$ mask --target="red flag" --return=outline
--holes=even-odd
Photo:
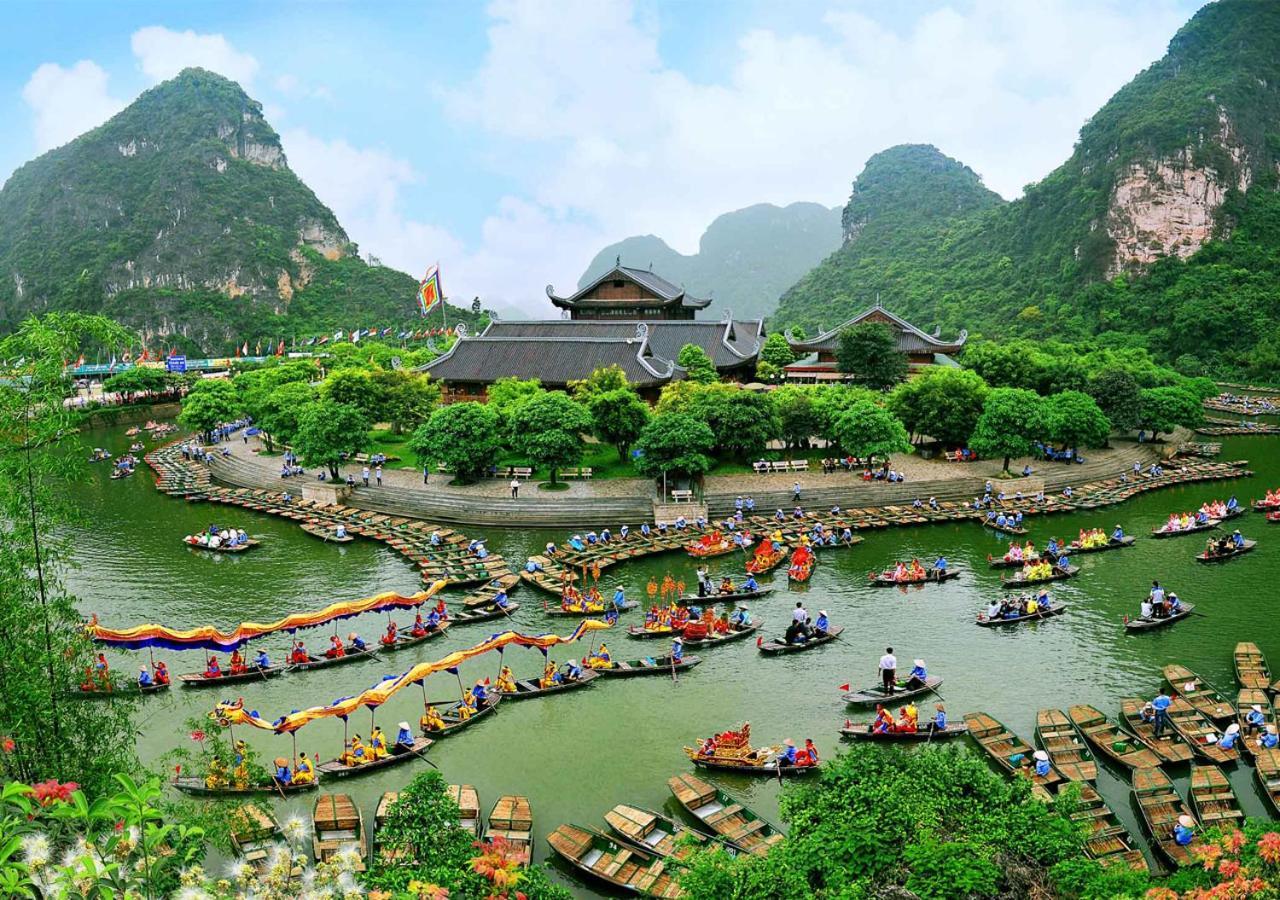
[[[284,355],[285,343],[283,339],[279,342],[275,353],[276,357]]]
[[[77,362],[77,367],[85,365],[85,357],[82,353],[79,358]]]
[[[238,358],[241,356],[241,352],[239,347],[235,347],[235,357]]]
[[[847,692],[851,690],[851,684],[847,683],[839,686],[838,690],[842,691]]]
[[[142,353],[139,358],[139,362],[146,361],[149,359],[149,352],[144,346]]]

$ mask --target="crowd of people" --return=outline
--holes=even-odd
[[[993,599],[983,615],[985,621],[1008,620],[1046,614],[1055,609],[1047,590],[1041,589],[1037,594]]]

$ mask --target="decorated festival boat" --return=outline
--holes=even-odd
[[[749,532],[741,535],[742,540],[739,544],[732,535],[725,534],[717,530],[710,533],[702,535],[699,539],[688,544],[686,548],[688,555],[694,558],[705,559],[727,555],[736,551],[745,552],[754,542]]]
[[[462,613],[458,613],[434,627],[428,629],[422,634],[414,634],[411,628],[398,629],[396,639],[393,643],[384,643],[386,635],[379,642],[377,649],[391,652],[395,652],[418,645],[442,635],[447,631],[451,624]]]
[[[613,661],[611,666],[590,669],[601,676],[609,678],[621,678],[654,675],[672,674],[684,671],[698,665],[702,661],[700,657],[687,655],[676,661],[669,655],[664,655],[624,661]]]
[[[341,655],[328,656],[324,655],[317,656],[308,654],[305,661],[291,663],[290,668],[296,671],[300,671],[337,666],[366,659],[377,659],[377,649],[371,646],[366,646],[363,650],[347,647]]]
[[[792,555],[788,570],[788,578],[792,581],[802,583],[808,581],[817,562],[816,554],[807,546],[803,545],[796,548]]]
[[[458,625],[504,618],[508,618],[520,608],[520,604],[515,602],[507,602],[505,606],[499,606],[495,604],[490,604],[486,606],[472,607],[467,607],[450,614],[450,618],[453,623]]]
[[[260,782],[238,785],[229,783],[225,784],[211,785],[205,777],[177,775],[170,783],[177,790],[195,796],[224,797],[248,796],[265,794],[280,795],[293,795],[315,790],[317,786],[317,782],[292,782],[284,785],[272,779]]]
[[[415,737],[412,747],[403,749],[400,753],[391,752],[378,758],[370,758],[362,762],[353,762],[340,758],[320,763],[317,767],[318,774],[322,779],[342,778],[369,773],[420,758],[435,741],[425,737]]]
[[[754,554],[746,561],[745,568],[748,573],[759,575],[769,572],[781,565],[787,558],[787,544],[778,543],[766,538],[756,548]]]
[[[427,701],[427,707],[435,711],[435,722],[433,728],[429,723],[432,714],[428,712],[420,719],[420,729],[423,734],[436,739],[451,735],[475,724],[494,714],[501,700],[509,694],[500,693],[496,691],[491,691],[485,701],[474,706],[473,711],[465,716],[461,714],[462,701]]]
[[[278,676],[290,670],[291,666],[278,664],[266,667],[250,665],[243,671],[224,670],[221,674],[215,676],[204,672],[184,673],[177,676],[178,682],[185,688],[197,688],[214,687],[227,684],[263,680]]]
[[[683,747],[684,752],[697,767],[728,770],[772,777],[804,775],[819,771],[820,764],[807,748],[796,750],[794,742],[789,741],[784,745],[754,748],[750,744],[750,723],[744,723],[740,729],[718,733],[707,739],[700,739],[698,747]],[[786,762],[784,756],[789,753],[794,754],[795,762]]]
[[[512,700],[520,700],[577,689],[589,686],[599,675],[598,670],[584,669],[578,678],[568,679],[545,686],[536,678],[519,680],[515,682],[516,691],[511,692],[502,691],[495,688],[494,692]]]

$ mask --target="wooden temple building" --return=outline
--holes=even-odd
[[[547,389],[565,389],[570,382],[587,378],[597,368],[620,365],[628,380],[647,401],[655,402],[662,386],[685,375],[675,360],[685,344],[697,344],[709,355],[724,380],[752,381],[764,335],[763,320],[695,319],[695,314],[709,307],[711,300],[689,296],[683,289],[652,272],[618,265],[571,295],[561,297],[548,285],[547,296],[568,317],[554,320],[493,320],[480,335],[470,336],[459,328],[459,338],[448,352],[421,369],[442,383],[444,402],[485,401],[489,385],[500,378],[538,379]]]
[[[783,369],[788,382],[809,383],[836,382],[845,380],[846,376],[839,371],[836,356],[841,332],[851,327],[869,322],[886,324],[895,335],[898,349],[908,357],[908,375],[914,374],[924,367],[935,365],[954,366],[959,364],[949,354],[958,353],[963,347],[967,338],[967,331],[962,330],[954,340],[942,339],[938,330],[931,335],[877,304],[867,310],[831,329],[823,332],[811,339],[799,340],[788,338],[788,342],[797,360]]]

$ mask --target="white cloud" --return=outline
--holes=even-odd
[[[251,84],[259,68],[259,63],[252,55],[237,50],[220,34],[202,34],[189,30],[179,32],[160,26],[148,26],[135,31],[131,38],[131,48],[143,73],[154,82],[163,81],[190,67],[199,67],[218,73],[247,87]]]
[[[804,199],[839,204],[867,156],[896,143],[928,142],[975,168],[993,189],[1012,197],[1068,157],[1078,128],[1115,90],[1160,54],[1183,15],[1168,5],[1119,3],[1114,0],[1051,0],[1027,5],[988,0],[945,6],[917,17],[899,34],[850,9],[829,12],[818,29],[805,33],[755,29],[740,36],[728,75],[714,83],[696,83],[660,59],[656,31],[639,22],[629,1],[557,3],[554,15],[543,0],[498,0],[490,5],[489,50],[472,81],[444,95],[451,116],[481,125],[499,139],[521,146],[541,144],[553,157],[525,174],[530,197],[558,214],[585,217],[613,235],[654,232],[688,251],[714,215],[760,201],[784,203]]]
[[[108,88],[108,74],[91,60],[82,60],[67,68],[51,62],[43,64],[36,69],[21,91],[23,99],[32,111],[34,136],[37,148],[41,152],[61,145],[105,121],[121,109],[124,104],[110,95]]]

